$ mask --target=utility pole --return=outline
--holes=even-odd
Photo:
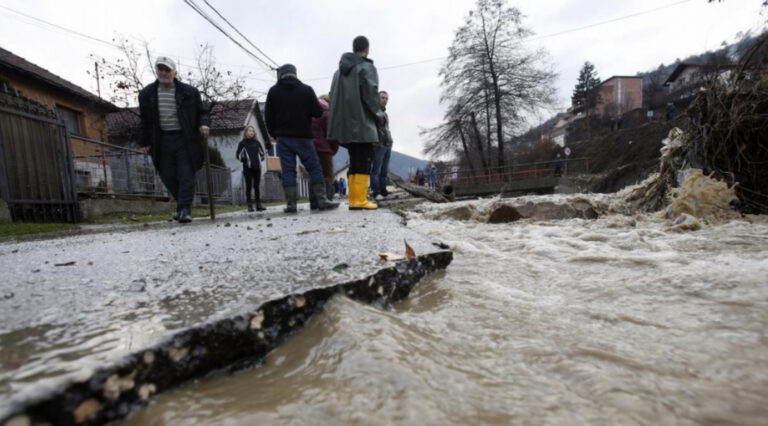
[[[99,71],[98,62],[94,62],[95,68],[95,76],[97,84],[97,92],[100,99],[103,97],[101,97],[100,84]]]

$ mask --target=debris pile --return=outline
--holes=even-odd
[[[768,213],[768,74],[765,69],[768,64],[768,33],[764,33],[745,53],[737,66],[727,79],[713,78],[692,103],[688,111],[695,154],[701,157],[701,167],[706,175],[714,172],[714,177],[734,186],[743,213],[760,214]]]

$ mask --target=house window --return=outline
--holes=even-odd
[[[60,119],[63,120],[66,126],[69,133],[77,134],[81,134],[80,123],[80,118],[82,114],[76,111],[63,107],[57,105],[56,108],[57,113]]]
[[[76,174],[77,184],[80,187],[85,187],[89,186],[90,182],[90,172],[88,171],[80,170],[76,170]]]

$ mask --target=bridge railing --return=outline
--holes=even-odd
[[[509,166],[480,169],[460,170],[456,172],[445,172],[438,175],[439,184],[467,185],[488,184],[495,184],[519,180],[538,179],[561,176],[574,173],[585,173],[589,171],[589,158],[574,158],[550,161],[515,164]]]

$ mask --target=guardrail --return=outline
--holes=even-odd
[[[492,168],[482,169],[460,170],[456,172],[443,172],[438,175],[438,184],[468,185],[481,184],[501,184],[507,182],[534,179],[557,177],[571,173],[585,173],[589,171],[589,158],[574,158],[542,162],[524,163]]]

